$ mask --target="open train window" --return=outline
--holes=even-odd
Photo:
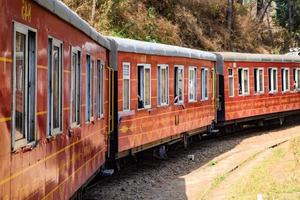
[[[294,86],[295,90],[300,91],[300,68],[296,68],[292,71],[294,71],[293,75],[294,81]]]
[[[36,30],[30,28],[21,24],[14,22],[13,66],[13,83],[12,122],[12,144],[13,150],[26,146],[29,143],[35,142],[36,138],[36,69]]]
[[[105,72],[104,67],[105,65],[103,61],[99,60],[97,60],[97,118],[103,118],[104,116],[104,86]]]
[[[138,65],[138,109],[149,108],[151,108],[151,65],[149,64],[144,64],[142,65]]]
[[[278,92],[278,83],[277,68],[269,68],[268,71],[269,87],[269,91],[270,93],[274,93]]]
[[[208,69],[206,68],[202,68],[201,71],[201,100],[208,100]]]
[[[130,63],[123,63],[123,111],[129,111],[130,109]]]
[[[56,39],[50,37],[48,40],[48,136],[53,136],[62,133],[62,127],[63,123],[62,122],[63,100],[62,96],[63,72],[63,43]]]
[[[193,102],[197,101],[197,67],[189,67],[188,78],[188,96],[189,102]]]
[[[229,89],[228,87],[229,91],[229,97],[234,97],[234,74],[233,69],[228,69],[228,79],[229,83],[228,83],[229,85]]]
[[[70,121],[71,127],[75,127],[79,125],[80,125],[81,109],[81,60],[81,51],[77,48],[72,48],[71,59],[71,92],[70,99],[71,97],[70,103],[71,101],[70,112]]]
[[[239,68],[238,71],[239,88],[239,95],[249,95],[250,93],[249,75],[249,69],[245,68]]]
[[[281,69],[282,79],[281,78],[282,86],[282,92],[286,92],[290,91],[290,79],[289,68],[283,68]]]
[[[184,102],[184,66],[175,66],[174,69],[174,103],[177,104],[183,104]]]
[[[90,122],[94,121],[94,110],[93,112],[94,104],[94,61],[92,60],[90,55],[87,55],[86,58],[86,122]]]
[[[256,94],[263,94],[264,92],[264,72],[263,68],[255,68],[254,71],[254,89]]]
[[[169,69],[168,65],[159,65],[158,68],[158,75],[157,73],[158,80],[157,89],[158,105],[160,106],[164,106],[169,104]]]

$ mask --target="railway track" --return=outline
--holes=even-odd
[[[283,126],[271,124],[258,130],[252,127],[241,132],[237,132],[227,135],[222,135],[216,138],[209,137],[205,137],[200,141],[194,141],[186,151],[181,144],[176,144],[171,146],[168,150],[168,160],[158,160],[153,158],[151,150],[142,153],[137,156],[137,162],[129,159],[127,165],[119,172],[110,177],[103,178],[97,177],[86,189],[84,197],[86,199],[169,199],[169,197],[173,199],[195,199],[195,195],[199,195],[199,189],[196,185],[201,185],[206,184],[200,196],[205,195],[212,189],[211,186],[215,177],[208,175],[215,172],[215,175],[224,174],[230,174],[255,157],[270,148],[274,148],[277,145],[287,141],[297,133],[289,134],[289,130],[299,129],[300,120],[295,118],[287,121]],[[190,154],[196,156],[194,161],[187,159]],[[221,171],[216,171],[215,165]],[[226,162],[232,162],[228,166]]]

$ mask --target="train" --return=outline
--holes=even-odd
[[[85,21],[59,0],[23,0],[15,1],[1,0],[0,5],[1,12],[0,71],[0,199],[66,199],[78,197],[83,186],[110,163],[145,150],[178,141],[187,141],[190,136],[211,133],[249,123],[257,123],[262,124],[268,120],[277,118],[282,123],[285,117],[300,113],[300,57],[293,55],[276,55],[223,52],[210,52],[176,46],[101,35]]]

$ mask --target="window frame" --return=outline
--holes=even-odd
[[[248,67],[240,67],[239,66],[238,71],[241,69],[242,70],[241,83],[242,83],[241,88],[242,92],[240,95],[240,91],[238,96],[250,96],[250,71]],[[245,91],[244,80],[244,71],[248,71],[248,77],[247,75],[248,85],[248,90],[247,94]],[[239,74],[238,75],[239,77]]]
[[[235,91],[234,82],[235,84],[234,75],[234,69],[232,68],[228,68],[228,72],[227,70],[228,74],[228,96],[230,97],[234,97],[235,95]],[[232,90],[232,95],[230,95],[230,80],[232,77],[232,82],[233,86],[232,88],[233,92]],[[229,74],[229,70],[233,71],[232,72],[232,75]]]
[[[123,111],[130,111],[131,107],[130,103],[131,99],[130,97],[131,93],[131,82],[130,84],[131,78],[131,63],[129,62],[123,62],[122,65],[122,70],[123,68],[122,75],[122,90],[123,104],[122,102]],[[129,81],[128,90],[128,109],[125,109],[125,105],[124,102],[125,98],[124,87],[124,80],[128,80]],[[128,66],[129,74],[127,78],[124,74],[124,66]]]
[[[167,64],[158,64],[157,67],[157,103],[158,107],[162,107],[170,105],[169,104],[169,89],[170,91],[169,84],[169,65]],[[167,87],[166,85],[167,89],[164,91],[162,91],[160,87],[161,87],[162,76],[161,75],[163,68],[166,71],[167,75],[167,81],[166,79]],[[167,92],[166,97],[166,102],[162,102],[162,100],[163,92]]]
[[[257,70],[256,74],[256,78],[255,76],[255,72],[254,74],[254,78],[256,81],[257,86],[256,87],[257,87],[255,91],[255,87],[254,87],[254,91],[255,95],[259,95],[264,94],[265,91],[264,86],[265,88],[264,79],[264,68],[262,67],[258,67],[254,68],[254,73],[256,69]],[[260,72],[262,72],[262,88],[260,88],[260,84],[259,75]],[[255,85],[255,80],[254,83]]]
[[[189,66],[188,71],[188,101],[189,103],[193,103],[197,102],[197,67],[195,66]],[[195,86],[194,84],[195,90],[194,99],[191,99],[190,96],[191,88],[189,82],[190,82],[191,74],[190,72],[192,71],[195,71]]]
[[[295,90],[299,92],[300,90],[300,77],[298,77],[298,72],[300,72],[300,68],[294,68],[294,70],[295,76],[294,74],[295,81],[294,79],[295,86]]]
[[[71,76],[70,86],[71,90],[70,91],[70,121],[69,119],[70,127],[72,128],[79,127],[81,124],[81,101],[82,103],[81,96],[81,92],[82,70],[82,62],[81,64],[82,56],[82,52],[80,48],[78,47],[71,47]],[[78,89],[78,94],[75,92],[76,98],[80,97],[77,99],[79,102],[79,112],[77,111],[78,107],[76,99],[75,98],[75,102],[73,102],[72,91],[75,88],[75,90]],[[75,103],[75,110],[76,110],[75,122],[72,121],[72,114],[73,116],[72,109],[72,103]],[[73,53],[77,54],[76,55],[77,61],[77,66],[75,66],[75,69],[73,69]],[[75,86],[73,84],[72,80],[73,76],[73,72],[72,70],[75,70],[74,74],[75,82]],[[77,86],[77,82],[75,81],[80,81],[79,82],[80,87],[78,88],[76,86]],[[77,76],[76,75],[77,72],[79,72],[78,80],[76,80]],[[76,68],[79,67],[79,69]],[[78,113],[78,117],[77,115]],[[77,121],[76,119],[77,117]]]
[[[184,83],[185,81],[184,80],[185,76],[184,78],[184,65],[174,65],[174,83],[175,84],[174,87],[174,105],[183,105],[184,103],[184,90],[185,92]],[[181,99],[180,101],[178,97],[178,102],[176,104],[175,102],[175,98],[176,98],[175,96],[176,92],[175,94],[176,87],[177,89],[177,94],[179,94],[179,81],[177,77],[177,83],[175,83],[175,78],[176,74],[175,75],[176,69],[175,71],[176,67],[178,69],[177,71],[178,73],[178,70],[182,70],[183,75],[182,86],[182,101]],[[175,86],[177,85],[177,87]]]
[[[268,69],[268,78],[269,84],[271,83],[271,86],[269,85],[269,90],[269,94],[273,94],[278,93],[278,68],[276,67],[271,67],[269,68]],[[276,90],[274,90],[274,83],[273,76],[274,78],[273,74],[275,69],[276,73]],[[269,76],[269,70],[271,70],[271,74]],[[270,78],[271,76],[271,80],[270,82]],[[271,90],[270,88],[271,87]]]
[[[49,35],[48,38],[48,49],[49,47],[49,40],[52,40],[52,53],[53,53],[53,50],[55,46],[60,48],[60,53],[61,59],[59,75],[62,77],[60,77],[59,92],[59,102],[60,118],[59,120],[62,126],[54,129],[52,126],[53,126],[53,112],[51,111],[50,113],[49,108],[49,104],[52,110],[53,109],[53,92],[50,92],[49,88],[48,90],[48,95],[50,95],[50,99],[48,96],[48,113],[47,128],[48,126],[47,133],[47,137],[50,138],[59,135],[63,133],[63,122],[64,116],[63,118],[64,112],[64,102],[63,98],[64,80],[64,45],[63,41],[60,40],[53,37]],[[51,63],[51,71],[52,69],[51,76],[51,81],[52,83],[51,88],[53,88],[53,74],[54,76],[53,69],[53,59],[54,59],[52,54]],[[48,78],[50,78],[49,73],[49,51],[48,54]],[[49,79],[48,82],[48,88],[50,87],[49,83]],[[51,93],[52,95],[49,94]],[[50,126],[51,123],[51,128]]]
[[[37,109],[37,56],[38,58],[37,49],[37,44],[38,34],[37,29],[28,26],[20,23],[16,21],[13,21],[13,51],[12,55],[13,59],[12,63],[13,67],[12,72],[12,94],[11,117],[11,143],[12,147],[11,148],[13,152],[20,148],[27,146],[35,146],[37,139],[37,117],[36,113]],[[35,35],[35,53],[34,66],[35,70],[34,77],[34,95],[35,95],[33,99],[35,102],[33,109],[34,114],[33,121],[34,125],[33,129],[34,131],[31,136],[33,137],[30,142],[30,136],[28,133],[28,127],[27,120],[29,116],[26,112],[25,119],[25,137],[17,142],[16,139],[16,124],[15,120],[16,112],[16,85],[17,87],[16,78],[16,40],[16,36],[17,32],[26,35],[25,44],[25,69],[29,68],[28,67],[29,55],[28,56],[29,40],[29,32],[33,32]],[[25,95],[24,99],[25,103],[25,106],[28,107],[26,104],[27,103],[29,93],[26,84],[24,87]],[[26,77],[30,76],[26,72],[25,80],[27,85]]]
[[[139,73],[138,69],[139,67],[143,67],[143,76],[144,74],[142,86],[143,86],[143,99],[144,105],[143,103],[143,108],[139,108],[138,104],[138,100],[137,103],[137,110],[151,109],[152,101],[152,81],[151,76],[152,78],[151,73],[152,73],[151,70],[151,64],[137,64],[137,75],[139,76],[138,72]],[[149,75],[150,83],[149,88],[150,86],[149,98],[150,100],[149,105],[145,105],[145,69],[149,69]],[[136,84],[140,84],[138,79],[137,78],[138,83]]]
[[[104,60],[98,59],[97,58],[96,65],[96,69],[97,83],[96,81],[97,88],[96,86],[97,92],[96,103],[97,115],[97,119],[99,119],[99,120],[104,118],[104,105],[105,87],[104,88],[105,80],[105,62],[102,61]],[[98,64],[100,63],[100,69],[98,65]],[[99,70],[101,71],[98,71]],[[101,76],[98,76],[99,75]]]
[[[201,81],[200,79],[201,83],[201,101],[205,101],[209,100],[209,68],[205,67],[202,67],[200,72],[201,74]],[[203,96],[205,95],[205,92],[203,86],[203,71],[205,75],[205,72],[207,77],[206,78],[207,81],[205,87],[206,85],[207,95],[208,96]],[[203,94],[204,92],[204,95]]]
[[[86,53],[86,95],[86,117],[85,121],[87,125],[95,120],[94,114],[95,116],[94,107],[94,84],[95,68],[95,63],[93,58],[90,53]],[[89,68],[88,65],[88,56],[90,59]],[[89,86],[90,84],[90,88],[88,88]],[[89,69],[89,73],[88,71]],[[91,73],[92,71],[92,75]]]
[[[282,80],[282,93],[286,93],[290,92],[291,87],[290,86],[290,69],[288,67],[285,67],[281,68],[281,69],[283,73],[282,74],[282,78],[281,76]],[[287,85],[288,87],[286,88],[286,73],[288,73],[288,85]]]

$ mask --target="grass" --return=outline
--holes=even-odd
[[[217,161],[213,160],[209,162],[208,165],[210,167],[215,166],[217,163]]]
[[[260,193],[263,195],[263,199],[300,199],[300,166],[299,162],[300,158],[300,137],[289,142],[289,146],[281,146],[274,148],[272,153],[267,159],[260,163],[248,174],[241,178],[238,182],[233,184],[231,193],[228,199],[234,200],[237,199],[256,199],[258,194]]]

